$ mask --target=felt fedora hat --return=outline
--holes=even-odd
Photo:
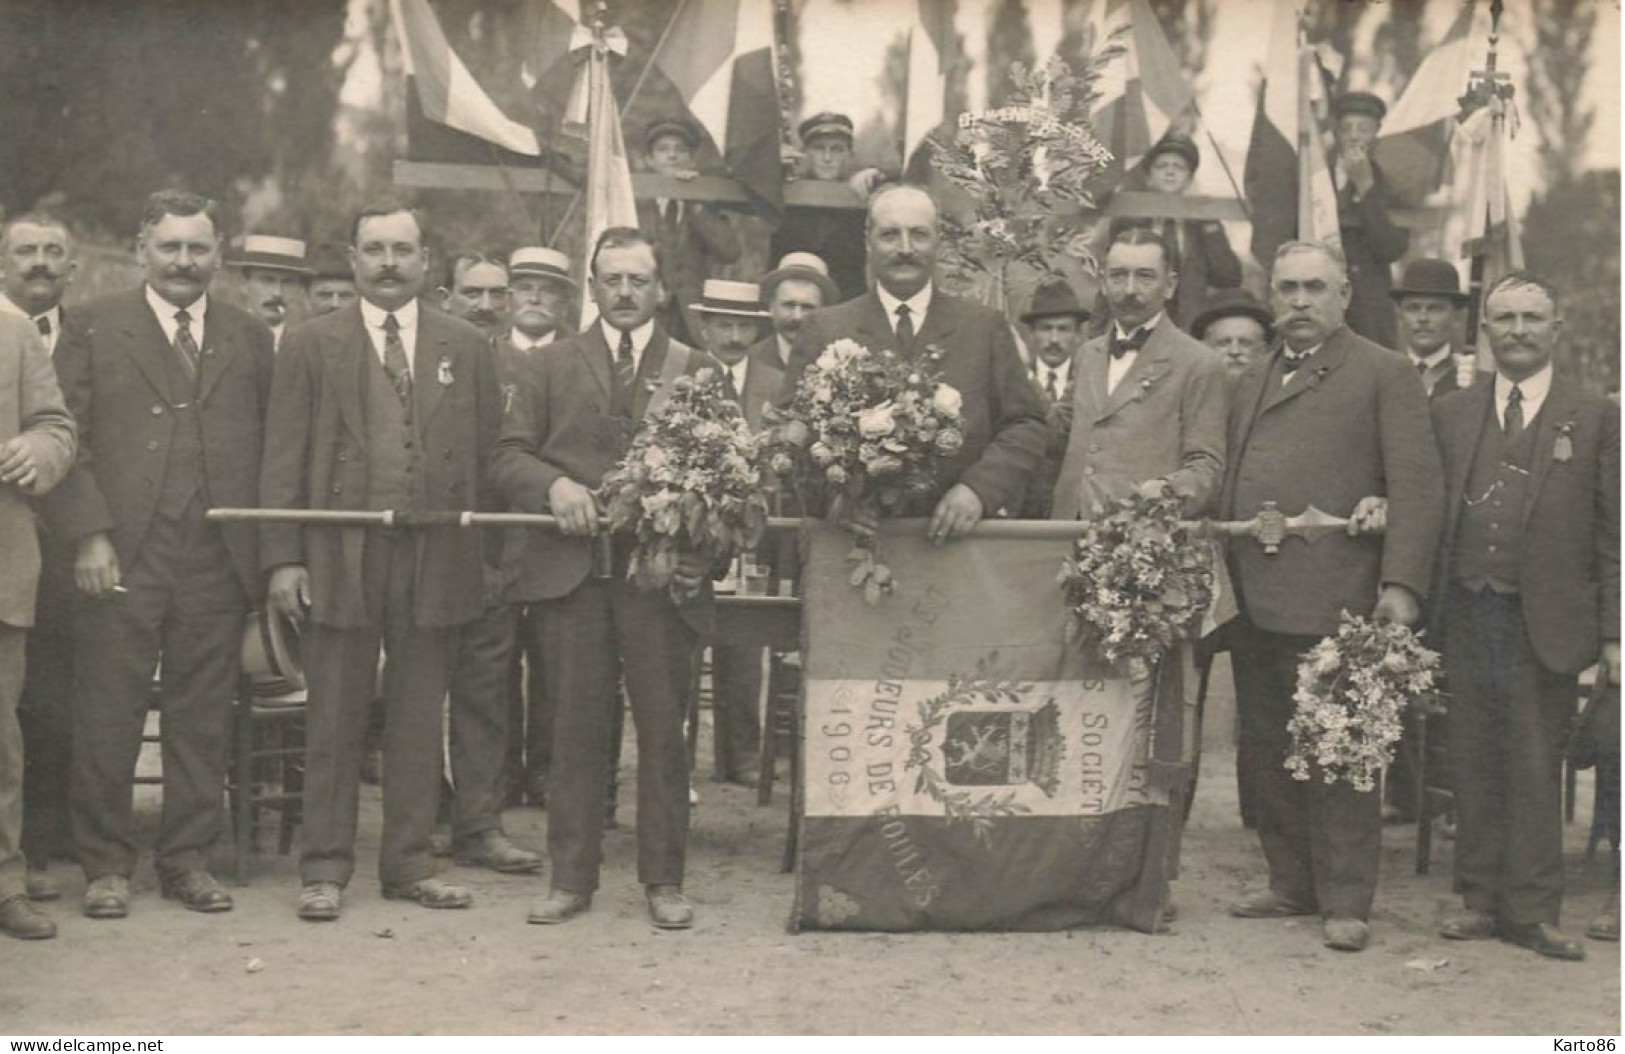
[[[1263,329],[1267,340],[1271,337],[1274,319],[1270,311],[1245,289],[1229,288],[1216,292],[1207,307],[1196,316],[1192,323],[1190,333],[1196,339],[1201,340],[1211,324],[1224,318],[1235,317],[1248,317],[1257,321]]]
[[[1035,292],[1031,305],[1021,316],[1021,322],[1030,325],[1039,319],[1062,316],[1073,318],[1081,322],[1091,318],[1091,312],[1081,306],[1075,293],[1070,284],[1064,281],[1052,281],[1042,286]]]

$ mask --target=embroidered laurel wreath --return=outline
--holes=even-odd
[[[1375,622],[1343,611],[1338,632],[1315,645],[1299,663],[1294,715],[1287,726],[1293,745],[1284,763],[1296,779],[1307,781],[1317,776],[1325,783],[1346,782],[1361,791],[1371,791],[1382,768],[1393,760],[1393,746],[1401,734],[1401,716],[1406,706],[1432,694],[1440,656],[1422,645],[1411,629],[1397,624]]]
[[[754,547],[765,527],[768,505],[759,437],[753,435],[737,405],[727,396],[719,375],[708,367],[671,382],[669,399],[658,413],[645,417],[620,464],[602,480],[600,491],[612,532],[632,534],[636,540],[628,577],[646,589],[670,587],[682,552],[697,553],[713,563],[727,561],[738,551]]]
[[[1176,641],[1194,636],[1200,617],[1213,599],[1212,544],[1182,519],[1179,498],[1134,496],[1113,501],[1102,517],[1086,522],[1058,577],[1068,610],[1068,637],[1096,659],[1113,667],[1130,660],[1157,661]]]

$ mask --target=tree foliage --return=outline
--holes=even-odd
[[[1529,268],[1551,280],[1563,294],[1565,326],[1558,354],[1559,367],[1574,373],[1591,391],[1618,391],[1620,380],[1620,352],[1621,272],[1618,237],[1621,219],[1620,171],[1591,171],[1575,178],[1559,180],[1531,202],[1523,229],[1525,257]]]
[[[1540,137],[1540,157],[1548,186],[1555,187],[1576,177],[1581,168],[1595,117],[1594,111],[1582,102],[1582,91],[1590,69],[1589,46],[1597,25],[1596,0],[1535,0],[1529,14],[1534,24],[1533,47],[1525,52],[1529,71],[1526,80],[1527,112]]]

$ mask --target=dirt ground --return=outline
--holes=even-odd
[[[1263,874],[1256,838],[1237,819],[1233,757],[1211,719],[1207,752],[1175,894],[1181,914],[1172,934],[1158,937],[1108,930],[1044,934],[789,934],[792,877],[778,872],[789,799],[782,779],[770,807],[757,807],[753,791],[699,779],[686,886],[699,914],[693,931],[667,934],[650,927],[635,878],[629,780],[623,781],[623,827],[607,834],[604,883],[589,914],[562,927],[527,927],[523,916],[547,880],[454,870],[476,893],[469,912],[434,912],[379,899],[375,875],[379,809],[376,788],[365,788],[359,870],[338,923],[313,925],[295,919],[296,863],[267,844],[231,914],[202,917],[158,898],[149,861],[138,872],[130,918],[95,922],[77,914],[83,878],[59,864],[66,897],[48,909],[61,927],[58,940],[33,944],[0,940],[0,1032],[26,1036],[228,1034],[1256,1034],[1531,1034],[1589,1038],[1620,1033],[1620,946],[1591,942],[1585,963],[1557,963],[1498,942],[1456,943],[1435,936],[1436,921],[1457,906],[1450,892],[1450,843],[1436,844],[1432,875],[1413,874],[1414,827],[1387,828],[1371,948],[1355,956],[1324,949],[1315,920],[1238,921],[1225,914],[1226,903]],[[1577,818],[1571,826],[1565,927],[1577,933],[1604,899],[1607,870],[1582,858],[1590,816],[1590,781],[1582,777]],[[507,813],[507,830],[524,845],[545,845],[545,812],[523,807]],[[711,772],[704,745],[699,772]]]

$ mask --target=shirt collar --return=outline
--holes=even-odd
[[[0,293],[0,313],[10,314],[33,321],[43,317],[49,319],[54,332],[60,329],[61,315],[60,305],[56,305],[38,314],[30,314],[12,300],[5,293]]]
[[[369,329],[383,329],[385,318],[390,314],[394,315],[401,331],[414,330],[419,320],[419,303],[415,298],[391,312],[361,297],[359,303],[364,322]]]
[[[905,302],[909,308],[916,335],[919,333],[934,296],[934,283],[928,282],[921,290],[905,301],[894,296],[881,284],[877,282],[876,287],[877,294],[887,317],[889,325],[895,330],[897,307]]]
[[[640,357],[653,338],[655,321],[651,319],[631,331],[633,355]],[[600,324],[605,341],[613,355],[620,344],[622,331],[613,326],[607,320],[600,318]]]
[[[781,334],[775,332],[776,347],[781,363],[787,364],[789,362],[793,348],[792,342],[788,340]]]
[[[509,341],[516,349],[525,352],[553,343],[557,334],[556,330],[534,339],[517,330],[511,330],[509,337]]]
[[[1113,330],[1119,340],[1125,340],[1137,332],[1144,331],[1148,333],[1154,330],[1164,317],[1164,311],[1159,312],[1133,331],[1125,332],[1119,322],[1113,321]]]
[[[1406,354],[1414,366],[1425,366],[1430,369],[1437,367],[1446,361],[1451,356],[1451,347],[1447,344],[1425,358],[1407,350]]]
[[[1319,351],[1324,345],[1324,341],[1300,352],[1292,350],[1289,345],[1282,344],[1282,351],[1283,357],[1292,359],[1301,362],[1305,360]]]
[[[1495,378],[1494,396],[1498,406],[1504,405],[1515,382],[1519,389],[1522,402],[1525,407],[1530,407],[1543,401],[1549,391],[1553,376],[1553,365],[1549,362],[1532,376],[1516,382],[1497,371]]]
[[[176,324],[175,314],[183,308],[178,307],[158,294],[150,284],[144,287],[147,303],[156,316],[165,324],[165,328]],[[206,291],[193,302],[185,306],[191,322],[201,324],[206,315],[208,307],[208,295]]]

